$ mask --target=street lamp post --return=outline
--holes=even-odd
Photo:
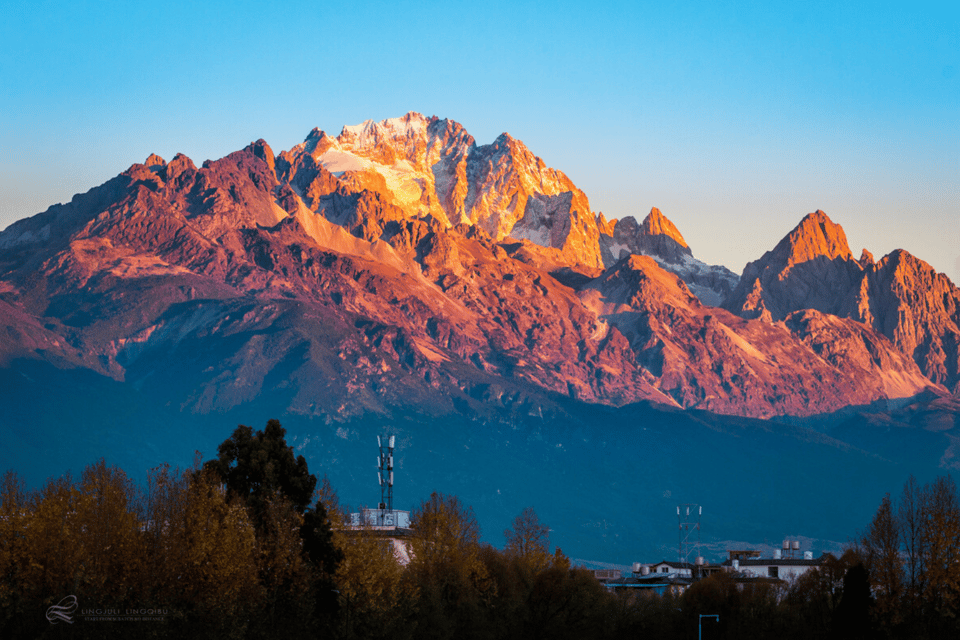
[[[699,614],[698,625],[698,640],[702,640],[702,619],[706,617],[707,618],[715,618],[719,622],[719,614]]]

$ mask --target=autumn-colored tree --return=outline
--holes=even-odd
[[[363,525],[358,528],[349,525],[348,515],[341,506],[338,495],[325,475],[316,494],[317,503],[323,507],[330,521],[332,543],[343,556],[336,569],[334,580],[340,605],[341,631],[345,637],[382,638],[407,638],[412,629],[410,620],[417,591],[399,561],[389,540],[371,527]]]
[[[36,634],[31,624],[47,621],[34,614],[70,596],[95,607],[118,608],[139,603],[144,589],[144,556],[140,521],[137,517],[135,506],[137,491],[124,473],[101,460],[85,468],[78,484],[69,475],[48,481],[40,491],[28,497],[9,475],[4,490],[0,560],[6,577],[5,588],[0,589],[12,607],[5,612],[4,630],[12,636]],[[116,637],[103,633],[101,637]]]
[[[936,623],[936,628],[942,628],[941,622],[955,621],[960,613],[960,502],[955,484],[950,476],[940,477],[927,488],[922,513],[924,527],[922,533],[926,569],[924,599],[937,617],[946,619]],[[956,631],[958,626],[954,623],[946,625]]]
[[[465,560],[476,556],[479,543],[480,528],[472,509],[464,506],[456,496],[448,496],[435,492],[412,512],[411,525],[414,534],[413,547],[416,564],[425,566],[438,565],[450,559]]]
[[[186,526],[187,514],[190,502],[190,485],[193,479],[192,474],[171,468],[167,463],[148,471],[146,489],[142,506],[143,540],[147,565],[145,578],[148,588],[144,605],[173,608],[179,601],[182,595],[182,570],[186,565],[190,551],[187,546]],[[174,611],[173,616],[184,615],[184,611]]]
[[[304,517],[278,492],[273,497],[264,500],[261,525],[257,531],[256,545],[259,580],[263,595],[260,602],[261,614],[254,622],[250,637],[305,636],[314,628],[317,597],[318,573],[305,552],[300,530],[304,527]]]
[[[862,561],[858,551],[852,548],[847,550],[838,558],[829,553],[819,567],[810,570],[798,577],[789,584],[781,598],[779,615],[789,627],[780,635],[784,637],[813,638],[825,638],[830,636],[833,627],[835,612],[843,595],[843,580],[849,568]]]
[[[75,579],[78,584],[74,595],[85,595],[105,606],[137,605],[136,600],[142,587],[142,567],[144,555],[140,522],[135,512],[137,496],[137,490],[124,471],[101,460],[84,468],[78,488],[82,498],[77,503],[75,529],[73,533],[79,540],[83,549],[83,555]]]
[[[888,493],[883,499],[868,530],[861,538],[860,542],[864,563],[871,578],[876,603],[873,609],[878,619],[878,626],[884,629],[889,629],[900,624],[903,589],[903,559],[901,553],[901,527]]]
[[[615,600],[588,570],[570,568],[561,562],[547,568],[538,573],[526,603],[528,614],[524,630],[524,637],[562,640],[566,638],[575,639],[604,638],[609,636],[612,628],[612,620],[608,613]]]
[[[551,558],[547,550],[547,529],[540,521],[532,508],[527,508],[513,521],[513,527],[504,531],[506,546],[502,552],[488,545],[480,547],[479,556],[489,580],[496,588],[491,590],[492,598],[486,611],[488,633],[499,638],[524,638],[530,625],[530,599],[540,572],[550,566]]]
[[[59,478],[50,480],[33,496],[22,521],[23,541],[18,570],[21,580],[21,589],[25,600],[48,606],[66,595],[74,594],[78,569],[84,557],[83,541],[79,533],[78,513],[83,512],[86,499],[75,486],[69,474]]]
[[[905,600],[903,610],[908,611],[918,611],[926,588],[926,555],[924,536],[924,521],[923,514],[925,498],[925,492],[912,474],[905,483],[897,510],[900,535],[903,546],[905,574]]]
[[[546,568],[550,563],[548,527],[541,523],[536,513],[532,507],[526,507],[514,520],[512,528],[504,531],[506,542],[506,552],[515,556],[534,573],[538,572]]]
[[[565,570],[570,568],[571,564],[569,559],[562,551],[559,547],[556,547],[554,552],[553,557],[551,562],[552,566],[560,568]]]
[[[262,589],[258,580],[257,545],[254,528],[242,504],[235,499],[230,500],[216,476],[195,467],[182,473],[164,466],[151,472],[145,510],[148,515],[145,533],[152,587],[151,600],[157,606],[169,610],[174,627],[195,636],[226,637],[245,635],[250,621],[258,611],[262,596]]]
[[[12,471],[6,471],[0,479],[0,637],[13,637],[13,626],[21,614],[23,601],[22,586],[22,560],[25,555],[25,525],[28,519],[28,497],[23,479]]]
[[[519,557],[511,553],[499,550],[489,545],[483,545],[480,549],[479,556],[485,567],[486,572],[496,585],[496,595],[488,612],[489,630],[490,636],[507,640],[520,640],[525,638],[525,631],[528,625],[528,599],[537,575],[531,573],[529,567],[521,563]]]
[[[339,496],[328,476],[325,474],[320,482],[320,486],[315,489],[314,500],[323,505],[330,523],[333,530],[343,530],[349,523],[349,516],[340,502]]]
[[[875,610],[878,633],[889,636],[912,637],[941,637],[960,633],[960,626],[957,622],[960,611],[960,501],[955,484],[950,476],[941,477],[921,487],[912,475],[905,484],[898,505],[894,505],[889,495],[884,498],[868,530],[860,541],[876,600]]]
[[[839,600],[840,586],[834,591],[833,582],[820,567],[806,572],[791,582],[782,600],[782,610],[784,615],[798,624],[803,624],[813,638],[825,638],[829,632],[834,610]]]
[[[347,532],[343,531],[337,532],[337,543],[344,556],[335,576],[341,603],[344,626],[350,637],[367,638],[397,638],[408,637],[412,630],[410,625],[411,615],[415,613],[418,590],[396,557],[391,541],[369,526]]]
[[[615,610],[622,612],[618,615],[616,637],[653,638],[676,638],[689,637],[689,624],[685,624],[679,595],[670,590],[662,595],[650,592],[638,593],[619,593],[615,595],[616,601]]]
[[[479,541],[480,529],[472,509],[464,506],[457,497],[434,493],[411,513],[412,543],[412,561],[409,568],[420,589],[418,604],[420,625],[417,634],[427,638],[462,638],[485,637],[489,620],[486,615],[496,594],[496,585],[479,556]]]

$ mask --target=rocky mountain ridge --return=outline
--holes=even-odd
[[[842,228],[831,221],[823,211],[807,215],[772,251],[747,265],[737,287],[723,306],[745,318],[760,318],[768,322],[781,321],[798,310],[810,309],[840,317],[853,319],[889,338],[900,351],[914,359],[924,373],[934,382],[945,385],[955,393],[960,392],[960,290],[943,274],[936,272],[930,265],[902,250],[895,251],[878,261],[864,248],[859,259],[854,259]]]
[[[641,225],[631,218],[608,222],[590,210],[585,194],[508,135],[479,147],[458,123],[409,113],[403,118],[345,128],[336,139],[316,130],[300,145],[276,155],[263,140],[198,168],[182,154],[167,162],[154,155],[109,182],[0,232],[0,319],[5,329],[0,362],[9,368],[31,359],[88,370],[157,393],[190,412],[224,411],[266,395],[282,399],[287,411],[335,422],[410,405],[439,414],[483,415],[495,409],[542,416],[561,410],[560,398],[619,406],[640,401],[742,416],[810,415],[910,396],[956,384],[956,368],[947,356],[939,374],[932,362],[954,342],[956,286],[930,276],[905,252],[881,260],[858,303],[861,317],[825,305],[834,299],[804,279],[813,266],[827,260],[828,285],[846,292],[855,279],[832,282],[857,265],[832,231],[833,244],[809,244],[806,230],[741,277],[696,262],[678,229],[655,208]],[[886,299],[932,301],[911,278],[942,288],[943,323],[929,324],[930,313],[889,312]],[[806,293],[787,295],[773,284],[782,255],[790,278],[806,283]],[[800,226],[829,229],[824,216]],[[707,306],[730,292],[726,310]]]
[[[598,224],[601,229],[600,242],[601,255],[605,266],[612,267],[620,260],[631,255],[646,255],[652,257],[660,267],[680,277],[702,302],[710,306],[719,306],[732,292],[739,282],[739,276],[722,266],[706,264],[696,259],[676,226],[655,207],[640,224],[631,216],[607,222],[599,213]]]

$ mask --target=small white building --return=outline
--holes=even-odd
[[[385,539],[391,546],[393,554],[397,561],[404,566],[409,565],[411,558],[411,552],[410,539],[413,533],[410,528],[410,513],[406,511],[383,509],[372,509],[366,508],[357,513],[350,514],[350,525],[346,532],[361,532]]]
[[[730,551],[730,558],[720,565],[726,570],[748,578],[769,578],[790,581],[813,569],[819,568],[828,558],[832,558],[831,554],[825,553],[814,559],[812,551],[806,551],[800,558],[799,553],[794,557],[785,557],[778,549],[772,558],[762,558],[760,552],[736,552]]]
[[[372,527],[378,527],[401,528],[409,529],[410,523],[410,513],[407,511],[375,508],[377,509],[364,508],[358,513],[354,513],[350,514],[351,521],[350,526],[356,528],[363,526]]]
[[[685,562],[669,562],[664,560],[659,563],[647,565],[641,565],[640,573],[643,575],[654,574],[661,574],[674,575],[677,577],[692,577],[695,565]],[[643,567],[648,569],[647,573],[643,572]]]

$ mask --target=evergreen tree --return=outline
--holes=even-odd
[[[304,589],[299,562],[303,559],[311,567],[312,575],[309,590],[313,608],[322,623],[329,624],[337,611],[336,589],[333,577],[343,557],[342,551],[335,546],[330,522],[324,505],[318,500],[311,509],[317,477],[310,473],[303,456],[296,456],[285,440],[286,431],[277,420],[271,418],[262,432],[241,424],[218,448],[218,458],[205,462],[203,470],[216,476],[223,482],[229,495],[243,501],[257,530],[258,543],[262,556],[261,581],[274,596],[269,605],[276,615],[293,612],[300,606]],[[298,559],[293,560],[289,555],[289,532],[295,532]],[[292,594],[291,589],[299,590],[299,594]]]
[[[270,419],[264,430],[254,432],[251,427],[240,424],[231,436],[218,447],[218,458],[205,463],[204,468],[215,472],[225,484],[230,494],[243,499],[255,523],[259,526],[263,521],[265,504],[277,492],[290,502],[301,515],[312,500],[317,481],[316,476],[309,473],[305,459],[301,456],[295,457],[293,450],[285,441],[285,430],[276,419]]]

